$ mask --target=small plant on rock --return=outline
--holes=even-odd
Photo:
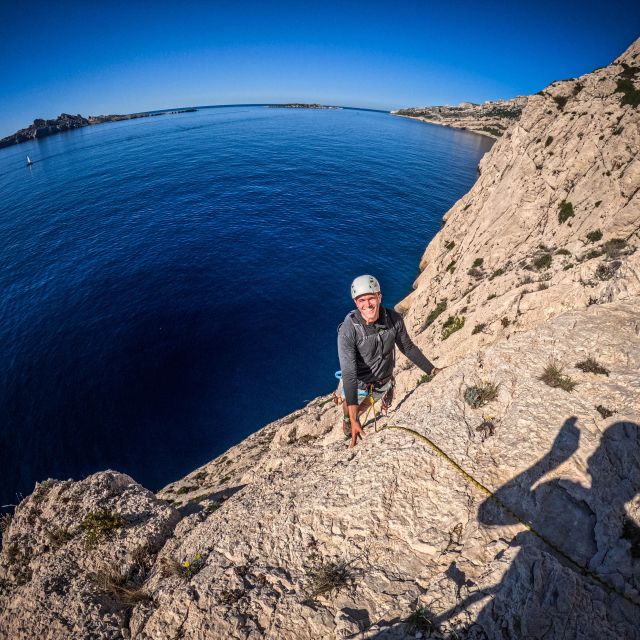
[[[499,276],[504,275],[505,271],[503,268],[498,268],[490,275],[489,280],[492,280]]]
[[[454,333],[462,329],[465,323],[465,318],[458,316],[450,316],[443,325],[441,335],[441,339],[444,341]]]
[[[503,317],[501,320],[501,324],[503,328],[505,328],[509,326],[510,322],[508,318],[507,317]]]
[[[604,367],[600,364],[593,358],[590,355],[588,358],[575,364],[576,368],[586,373],[591,373],[609,376],[609,370]]]
[[[445,247],[448,251],[452,250],[455,246],[455,243],[452,239],[451,241],[447,241],[444,245]]]
[[[134,607],[138,603],[150,600],[151,596],[145,587],[143,574],[138,574],[135,570],[127,574],[123,574],[115,568],[111,567],[106,567],[91,576],[95,588],[98,593],[106,595],[118,607],[124,609],[129,609]]]
[[[558,219],[561,224],[567,221],[570,217],[574,217],[574,212],[572,203],[565,200],[560,203],[559,208]]]
[[[621,238],[615,238],[607,241],[603,244],[602,248],[604,252],[609,259],[614,259],[620,256],[620,255],[627,246],[627,241]]]
[[[556,255],[563,255],[570,256],[571,254],[572,253],[568,250],[564,248],[560,248],[555,251]]]
[[[614,261],[609,263],[603,263],[599,264],[595,271],[595,275],[599,280],[603,281],[610,280],[615,274],[621,265],[621,261]]]
[[[480,324],[476,324],[472,331],[472,335],[482,332],[486,329],[486,323],[478,323]]]
[[[123,517],[119,514],[111,512],[107,510],[103,510],[95,512],[90,512],[79,525],[86,533],[86,544],[91,547],[98,542],[100,538],[104,537],[110,534],[117,528],[124,526],[125,522]]]
[[[552,255],[549,253],[544,253],[538,256],[533,260],[533,264],[536,269],[541,270],[549,268],[552,262]]]
[[[485,417],[483,417],[483,421],[477,426],[475,430],[481,433],[482,443],[488,438],[494,435],[496,427],[496,425],[493,419]]]
[[[467,388],[464,393],[464,399],[467,404],[473,408],[478,408],[484,406],[489,402],[496,399],[498,395],[499,385],[489,381],[483,381],[482,383],[468,387]]]
[[[177,496],[178,495],[183,495],[189,493],[198,489],[198,487],[196,486],[189,485],[185,485],[181,487],[176,491]]]
[[[586,238],[589,243],[593,243],[597,242],[601,240],[603,235],[600,229],[598,229],[587,233]]]
[[[353,561],[349,562],[344,560],[330,561],[324,561],[309,570],[309,598],[313,600],[320,596],[330,596],[335,592],[353,583],[355,579],[355,574],[351,566]]]
[[[448,265],[446,268],[446,271],[452,273],[454,273],[456,264],[456,260],[452,260]]]
[[[425,606],[420,605],[406,618],[405,623],[408,625],[410,633],[420,632],[422,634],[429,634],[437,629],[434,621],[435,615]]]
[[[546,140],[545,143],[545,147],[548,147],[553,141],[553,136],[549,135]]]
[[[424,323],[423,328],[424,329],[428,328],[437,318],[440,315],[446,310],[447,306],[447,300],[445,299],[437,303],[436,307],[429,313]]]
[[[609,408],[602,406],[604,405],[598,405],[597,404],[596,409],[603,419],[613,416],[616,412],[615,410],[607,409]]]
[[[480,257],[475,259],[472,265],[472,269],[473,268],[481,267],[483,264],[483,258]]]
[[[555,388],[560,388],[570,393],[578,384],[568,376],[563,374],[563,370],[555,360],[551,360],[547,365],[539,379],[549,386]]]
[[[422,385],[420,384],[428,383],[433,379],[433,375],[425,373],[418,379],[417,386]]]

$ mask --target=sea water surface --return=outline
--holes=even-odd
[[[154,491],[208,461],[265,424],[332,390],[337,362],[336,328],[351,307],[349,284],[355,276],[370,272],[381,280],[385,304],[393,305],[410,291],[424,247],[440,227],[442,215],[476,180],[478,162],[492,141],[475,135],[369,111],[286,109],[239,106],[99,125],[0,150],[0,504],[13,503],[44,478],[77,478],[108,467],[124,472]],[[24,164],[27,153],[35,163],[29,168]]]

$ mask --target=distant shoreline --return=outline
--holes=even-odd
[[[456,129],[489,138],[496,141],[500,138],[485,131],[483,131],[465,128],[464,126],[458,126],[441,122],[429,120],[425,118],[395,113],[391,112],[393,116],[405,118],[424,123],[445,127],[451,129]]]
[[[30,125],[0,140],[0,148],[7,147],[29,141],[36,140],[63,132],[98,124],[156,116],[196,112],[196,107],[175,110],[147,112],[128,114],[116,114],[84,117],[80,114],[72,115],[63,113],[58,118],[45,120],[38,118]]]

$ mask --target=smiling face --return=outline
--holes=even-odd
[[[378,319],[380,311],[380,306],[382,297],[381,293],[366,293],[368,294],[363,294],[357,297],[354,301],[363,318],[368,325],[374,322]]]

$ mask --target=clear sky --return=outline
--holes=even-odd
[[[0,0],[0,136],[8,135],[39,117],[52,118],[63,112],[88,114],[125,113],[183,106],[298,101],[384,109],[505,98],[538,91],[554,80],[576,76],[609,63],[640,35],[640,2],[624,0],[519,3],[515,1],[399,2],[228,0],[159,0],[137,1]]]

